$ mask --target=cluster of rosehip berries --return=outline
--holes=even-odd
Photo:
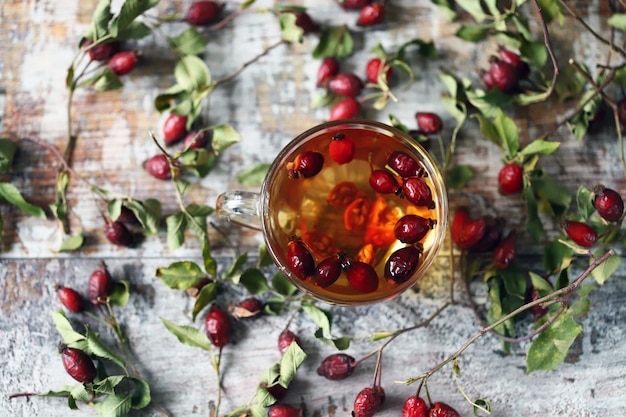
[[[129,73],[137,66],[137,55],[135,51],[120,50],[121,45],[120,42],[116,41],[102,43],[92,46],[93,42],[90,40],[86,40],[81,47],[85,48],[88,55],[92,61],[106,62],[109,69],[119,76],[121,76]]]
[[[481,78],[485,86],[488,91],[494,88],[497,88],[504,93],[509,94],[516,92],[518,90],[520,81],[526,79],[530,73],[530,68],[528,64],[522,60],[520,55],[501,47],[498,52],[498,56],[491,56],[489,70],[481,72]]]
[[[385,14],[385,8],[384,1],[373,2],[372,0],[336,0],[343,9],[359,10],[359,16],[357,20],[357,25],[362,26],[372,26],[380,23],[384,20]]]
[[[143,237],[141,230],[140,223],[134,212],[126,207],[122,206],[119,216],[114,221],[107,218],[105,220],[104,235],[108,241],[117,246],[132,247]]]

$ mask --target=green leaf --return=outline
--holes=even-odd
[[[267,243],[263,242],[259,245],[258,249],[259,251],[259,257],[257,267],[260,268],[271,265],[273,265],[273,259],[270,254],[266,244]],[[273,284],[272,282],[272,286],[274,286]]]
[[[295,13],[287,12],[283,12],[279,14],[279,21],[281,33],[281,39],[288,42],[293,43],[302,43],[304,34],[304,30],[296,24],[297,17]]]
[[[521,154],[525,156],[529,156],[537,154],[547,155],[551,154],[558,149],[561,143],[538,139],[531,142],[520,151]]]
[[[310,304],[303,304],[302,307],[303,311],[312,319],[314,323],[322,329],[323,333],[327,335],[331,334],[331,316],[330,312],[324,310],[314,305]]]
[[[269,290],[268,284],[263,272],[256,268],[249,268],[244,270],[240,277],[240,281],[243,286],[247,289],[249,293],[254,295],[263,293]]]
[[[549,282],[546,279],[531,271],[529,273],[531,280],[532,287],[535,288],[540,296],[545,296],[551,293],[553,289]]]
[[[119,89],[124,85],[118,75],[113,72],[110,68],[106,67],[93,79],[88,83],[93,85],[96,91],[110,91],[114,90]]]
[[[104,378],[93,385],[94,391],[99,395],[103,395],[114,394],[115,392],[114,388],[120,384],[120,383],[126,379],[126,376],[122,375],[115,375]]]
[[[405,60],[404,59],[405,52],[408,47],[416,45],[418,46],[418,53],[422,56],[427,58],[436,59],[438,56],[437,50],[434,41],[427,41],[417,38],[414,39],[410,40],[401,45],[396,54],[396,57],[401,60]]]
[[[292,282],[288,280],[282,272],[278,271],[271,277],[271,282],[272,288],[282,295],[286,296],[293,295],[298,289]]]
[[[12,164],[17,148],[15,142],[7,138],[0,138],[0,173],[6,173],[10,168]]]
[[[189,55],[198,55],[203,52],[208,44],[208,39],[199,32],[195,27],[191,26],[179,35],[174,37],[170,38],[170,43],[175,50],[182,56]]]
[[[622,13],[614,13],[607,19],[607,23],[611,26],[623,31],[626,31],[626,14]]]
[[[544,229],[538,214],[538,207],[537,202],[532,192],[526,190],[522,193],[526,203],[527,217],[526,224],[526,228],[534,240],[537,241],[541,238]]]
[[[114,306],[123,307],[128,303],[130,296],[130,283],[126,280],[116,280],[112,291],[108,298],[109,302]]]
[[[173,103],[177,101],[182,101],[188,98],[190,94],[184,87],[178,84],[176,84],[169,88],[164,92],[156,96],[154,103],[155,109],[160,112],[163,112],[167,110],[171,110]]]
[[[91,354],[95,356],[111,360],[121,367],[125,367],[125,360],[108,347],[100,338],[97,333],[88,328],[87,328],[85,336],[87,341],[87,346],[86,351]]]
[[[245,265],[248,261],[248,253],[244,251],[244,253],[237,257],[235,260],[225,273],[223,278],[231,278],[235,276]],[[237,277],[237,281],[239,280]]]
[[[214,277],[217,273],[217,263],[214,257],[212,256],[209,242],[207,238],[202,239],[202,257],[205,270],[209,275]]]
[[[537,0],[540,7],[542,16],[548,25],[550,23],[557,17],[562,24],[564,17],[562,13],[562,7],[558,1],[550,0]]]
[[[320,327],[315,331],[314,336],[320,341],[326,344],[339,350],[345,350],[349,348],[352,338],[345,336],[346,337],[332,338],[326,337],[322,328]]]
[[[68,319],[63,311],[60,310],[52,313],[53,320],[55,324],[56,328],[65,344],[70,344],[81,341],[85,340],[85,336],[75,331],[72,325]]]
[[[497,145],[501,149],[503,148],[503,144],[498,132],[494,124],[488,118],[481,114],[478,113],[471,116],[477,119],[479,123],[479,127],[482,135],[491,142]]]
[[[548,52],[543,42],[523,42],[519,49],[524,61],[528,63],[531,68],[540,71],[544,68],[548,59]]]
[[[265,408],[257,404],[253,404],[249,409],[249,413],[250,417],[268,417],[267,410],[266,412]]]
[[[100,417],[125,417],[131,409],[131,398],[129,394],[112,394],[114,395],[109,395],[102,401],[94,404],[94,408],[98,413]]]
[[[466,165],[458,165],[454,166],[446,172],[446,183],[449,188],[454,189],[462,189],[467,183],[470,180],[474,177],[474,171],[470,166]]]
[[[213,127],[212,134],[212,146],[213,150],[216,154],[220,154],[222,152],[226,149],[235,144],[241,142],[242,139],[240,134],[231,126],[226,124],[221,124]]]
[[[206,275],[196,263],[189,261],[179,261],[171,264],[167,267],[159,267],[156,272],[156,277],[162,280],[165,285],[173,289],[185,290],[200,282]]]
[[[118,199],[112,199],[107,202],[107,211],[109,215],[110,218],[114,221],[116,221],[119,217],[121,213],[123,205],[122,200]]]
[[[466,41],[473,42],[479,42],[487,38],[492,30],[492,27],[488,26],[465,25],[461,25],[457,31],[455,36]]]
[[[196,90],[209,84],[211,80],[211,75],[208,67],[204,61],[198,57],[193,55],[187,55],[180,59],[176,65],[174,71],[175,78],[178,85],[188,91]]]
[[[246,186],[260,186],[263,182],[271,164],[267,163],[260,163],[241,171],[237,174],[237,178],[240,184]]]
[[[544,267],[548,273],[552,274],[568,267],[572,261],[573,249],[563,244],[559,241],[553,241],[546,244],[544,249],[543,262]]]
[[[124,40],[135,39],[139,39],[143,38],[152,34],[152,29],[142,22],[135,21],[132,22],[125,28],[118,33],[117,39]]]
[[[592,271],[592,275],[593,277],[599,285],[603,285],[605,281],[611,277],[615,273],[619,267],[621,263],[621,258],[618,254],[613,254]],[[602,256],[607,252],[603,249],[595,251],[594,255],[597,259]],[[590,263],[593,261],[590,259]]]
[[[522,305],[525,299],[527,286],[526,276],[520,271],[512,267],[511,267],[497,271],[502,278],[502,282],[508,296],[511,296],[518,299],[520,304],[512,306],[510,304],[506,309],[511,311]]]
[[[570,311],[565,311],[551,324],[547,328],[543,330],[533,342],[528,350],[526,358],[527,366],[527,374],[537,370],[544,370],[548,371],[557,368],[564,360],[570,347],[576,338],[582,332],[582,327],[576,323],[573,319]]]
[[[68,236],[64,236],[64,237],[58,250],[60,252],[67,252],[77,250],[83,245],[84,241],[84,237],[82,233],[77,233],[79,234]]]
[[[479,89],[466,91],[465,93],[469,102],[487,117],[492,118],[496,118],[502,112],[502,108],[510,106],[513,102],[513,96],[504,93],[496,87],[487,92]]]
[[[494,126],[500,137],[509,157],[512,158],[517,154],[519,146],[519,131],[513,120],[504,114],[503,110],[499,110],[494,121]]]
[[[279,363],[273,364],[265,371],[259,376],[259,382],[267,386],[271,386],[276,384],[279,378],[280,372],[280,368]]]
[[[593,206],[591,192],[586,186],[581,184],[578,189],[576,195],[576,199],[578,211],[584,222],[595,212],[595,208]]]
[[[571,194],[558,183],[545,173],[541,171],[534,171],[531,176],[531,183],[532,189],[537,197],[539,210],[554,217],[563,216],[569,207],[572,198]]]
[[[457,13],[453,7],[451,6],[451,2],[448,0],[431,0],[432,3],[438,6],[439,10],[449,21],[453,21],[457,17]]]
[[[123,33],[134,20],[145,12],[158,4],[159,0],[126,0],[122,5],[119,15],[111,22],[111,32],[114,37],[117,37],[119,33]]]
[[[131,200],[124,200],[123,205],[132,211],[137,219],[139,221],[146,236],[152,236],[158,233],[162,210],[160,201],[155,199],[137,200],[133,199]]]
[[[47,218],[44,211],[41,207],[26,202],[18,189],[13,184],[6,182],[0,182],[0,200],[3,199],[9,203],[19,208],[24,213],[30,216],[37,217],[43,219]]]
[[[71,391],[70,395],[72,399],[83,402],[87,402],[90,400],[90,396],[86,389],[85,385],[83,384],[82,384],[74,386],[71,390]]]
[[[205,333],[191,326],[177,325],[170,321],[163,318],[160,318],[168,331],[177,337],[180,342],[186,345],[200,348],[207,351],[212,351],[212,346],[208,338]]]
[[[279,375],[279,383],[284,387],[288,387],[290,383],[293,379],[299,367],[303,363],[307,356],[307,355],[295,341],[290,345],[281,358],[279,366],[280,368]]]
[[[268,407],[272,405],[277,402],[277,399],[273,396],[271,394],[264,385],[258,385],[255,395],[255,401],[257,406],[264,407]]]
[[[149,384],[144,379],[137,377],[131,377],[129,378],[134,384],[133,393],[131,397],[131,407],[135,409],[140,409],[144,408],[148,406],[152,400],[151,397],[151,393]]]
[[[481,2],[474,0],[456,0],[456,5],[462,8],[467,12],[478,22],[483,21],[487,16],[482,9]]]
[[[339,59],[344,59],[351,55],[353,51],[354,45],[353,39],[347,26],[343,25],[344,26],[331,26],[322,30],[319,41],[318,43],[313,51],[313,58],[318,59],[322,59],[328,57],[335,57]]]
[[[218,283],[214,281],[203,286],[199,292],[193,307],[192,314],[192,321],[196,321],[195,320],[198,314],[216,298],[217,293]]]
[[[87,30],[82,37],[95,41],[105,36],[108,32],[108,26],[113,15],[110,10],[111,0],[100,0],[96,6],[93,13],[91,22]]]
[[[583,285],[576,291],[577,299],[570,307],[571,312],[573,317],[577,318],[581,318],[585,316],[590,310],[591,302],[588,297],[589,294],[596,289],[596,285]]]
[[[167,239],[168,247],[172,250],[178,249],[184,242],[185,238],[184,234],[186,229],[188,225],[186,216],[182,211],[166,217],[167,235]]]
[[[214,212],[214,209],[210,206],[191,203],[186,208],[187,213],[190,218],[188,223],[190,228],[194,230],[197,235],[200,236],[206,235],[207,223],[207,217]]]

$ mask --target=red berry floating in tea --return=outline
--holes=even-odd
[[[334,135],[333,136],[329,145],[329,154],[332,160],[336,162],[341,165],[348,163],[354,158],[355,150],[355,144],[353,139],[340,132]]]
[[[389,280],[391,280],[396,283],[402,283],[408,280],[418,268],[421,254],[420,250],[414,246],[406,246],[406,247],[399,249],[390,255],[385,265],[384,275]]]
[[[417,206],[422,206],[434,209],[435,205],[430,187],[421,179],[417,177],[413,177],[405,180],[402,186],[402,191],[406,199]]]
[[[315,270],[315,265],[313,257],[302,241],[298,240],[291,240],[288,245],[287,252],[287,263],[290,268],[292,273],[302,280],[305,280],[313,274]]]
[[[324,157],[321,153],[314,151],[307,151],[297,156],[292,163],[288,163],[287,167],[289,178],[294,179],[305,178],[309,178],[314,176],[320,172],[323,166],[324,161]]]
[[[423,176],[425,172],[422,166],[412,157],[406,153],[401,151],[395,151],[390,154],[387,161],[388,165],[392,169],[402,177],[405,178],[417,176]]]
[[[379,283],[378,276],[373,267],[363,262],[358,261],[354,261],[346,268],[346,273],[348,281],[352,287],[362,293],[370,293],[376,291]]]
[[[344,261],[343,255],[339,254],[325,259],[318,264],[314,271],[312,279],[315,284],[321,287],[327,287],[333,284],[340,276],[342,272],[342,264]]]
[[[382,194],[399,194],[402,192],[402,188],[396,179],[391,172],[385,169],[378,169],[372,171],[369,178],[369,184],[372,189],[376,192]]]

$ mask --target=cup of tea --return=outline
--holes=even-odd
[[[376,121],[355,119],[327,122],[312,128],[299,135],[281,150],[271,165],[259,192],[228,191],[218,197],[215,213],[237,224],[261,230],[272,258],[284,275],[302,291],[320,300],[337,305],[362,305],[391,299],[414,285],[429,269],[444,241],[448,220],[447,196],[442,177],[430,155],[416,140],[398,129]]]

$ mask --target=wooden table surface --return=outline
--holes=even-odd
[[[216,399],[216,381],[207,353],[179,343],[164,327],[160,318],[200,327],[201,320],[191,323],[192,299],[155,279],[155,270],[177,260],[200,260],[200,247],[192,235],[182,248],[172,251],[167,247],[165,229],[131,249],[114,246],[104,239],[99,206],[83,182],[73,180],[68,191],[69,202],[87,240],[79,251],[58,254],[59,232],[56,221],[27,217],[7,205],[0,205],[5,227],[0,246],[0,416],[45,416],[96,415],[94,410],[82,405],[80,412],[71,412],[62,398],[7,398],[15,392],[46,392],[74,382],[65,372],[56,349],[60,338],[50,315],[61,307],[54,292],[56,283],[85,289],[88,275],[104,259],[115,278],[129,280],[132,290],[129,304],[117,311],[142,375],[150,381],[153,398],[172,416],[209,415],[209,404]],[[513,345],[511,355],[504,355],[499,341],[488,334],[470,347],[460,360],[462,386],[469,397],[491,400],[494,416],[625,416],[626,380],[626,284],[622,270],[591,294],[592,311],[580,321],[585,331],[574,344],[566,362],[554,371],[525,374],[525,354],[530,342]],[[203,116],[207,124],[229,123],[244,137],[221,156],[214,171],[204,179],[193,179],[188,201],[213,206],[217,196],[225,190],[240,189],[236,174],[258,163],[271,162],[278,150],[298,133],[327,119],[328,108],[311,109],[318,63],[310,54],[318,39],[312,34],[301,44],[279,46],[212,93]],[[89,23],[96,1],[4,0],[0,4],[0,136],[18,140],[32,136],[62,149],[67,141],[65,76],[80,37]],[[100,187],[140,198],[159,198],[166,214],[178,210],[173,185],[148,176],[141,163],[158,151],[146,132],[159,132],[166,116],[155,111],[152,100],[172,84],[175,59],[160,36],[150,36],[133,45],[142,52],[137,69],[125,77],[122,90],[98,93],[87,88],[77,90],[73,101],[74,128],[78,138],[72,166],[82,176]],[[360,75],[374,45],[380,43],[390,50],[413,38],[434,40],[441,57],[436,60],[415,59],[415,83],[397,82],[398,101],[379,112],[370,108],[363,115],[384,122],[391,113],[413,128],[415,111],[434,111],[443,117],[448,137],[455,123],[439,100],[444,89],[437,77],[440,67],[453,69],[477,82],[477,69],[488,66],[488,52],[495,50],[496,44],[470,44],[454,37],[458,24],[450,22],[426,0],[389,0],[387,22],[371,30],[355,27],[356,13],[342,11],[333,0],[294,0],[294,4],[308,7],[312,17],[325,25],[348,24],[355,34],[355,54],[347,60],[347,67]],[[403,402],[417,387],[394,383],[424,373],[458,349],[480,329],[458,283],[454,289],[458,303],[447,309],[427,327],[401,336],[385,350],[382,380],[388,399],[377,416],[398,416]],[[364,362],[349,380],[330,382],[315,374],[320,359],[335,351],[312,337],[316,327],[306,315],[298,314],[289,327],[300,335],[307,357],[284,402],[305,407],[305,417],[349,416],[355,395],[371,382],[375,361]],[[335,335],[362,336],[375,331],[401,328],[425,319],[448,300],[448,243],[430,274],[413,290],[388,303],[350,309],[331,307]],[[259,375],[280,357],[275,341],[289,318],[285,315],[236,322],[232,344],[224,348],[222,415],[244,404],[253,396]],[[544,161],[542,166],[573,194],[580,184],[601,183],[626,193],[614,128],[609,126],[579,142],[562,126],[550,139],[563,142],[558,152]],[[477,174],[464,190],[449,193],[451,207],[470,201],[478,210],[506,216],[511,228],[523,227],[523,204],[518,197],[503,197],[496,192],[496,177],[501,164],[501,151],[482,137],[474,121],[461,130],[455,161],[472,166]],[[215,79],[227,76],[281,38],[275,16],[270,13],[246,13],[212,34],[204,57]],[[48,205],[54,200],[54,177],[60,162],[50,152],[32,142],[22,141],[12,170],[1,181],[12,181],[33,204]],[[594,37],[570,20],[552,30],[555,49],[592,64],[604,54]],[[566,105],[555,102],[515,111],[523,142],[550,130]],[[428,380],[432,399],[446,402],[468,417],[473,410],[460,393],[449,365]],[[262,238],[259,233],[222,223],[223,232],[242,250],[254,254]],[[598,1],[572,2],[591,25],[606,32],[607,5]],[[233,259],[221,235],[211,228],[211,237],[221,272]],[[540,254],[528,238],[521,241],[519,260],[530,269],[541,263]],[[183,11],[190,1],[163,1],[155,8],[157,15]],[[357,339],[347,353],[360,358],[379,344]],[[230,288],[221,296],[224,304],[245,297],[245,289]],[[185,25],[180,22],[164,27],[164,33],[177,34]],[[488,302],[483,288],[475,287],[477,303]],[[254,7],[271,7],[284,2],[260,0]],[[131,415],[158,415],[150,407]],[[227,1],[226,10],[233,11],[237,5]],[[559,225],[547,225],[554,232]]]

